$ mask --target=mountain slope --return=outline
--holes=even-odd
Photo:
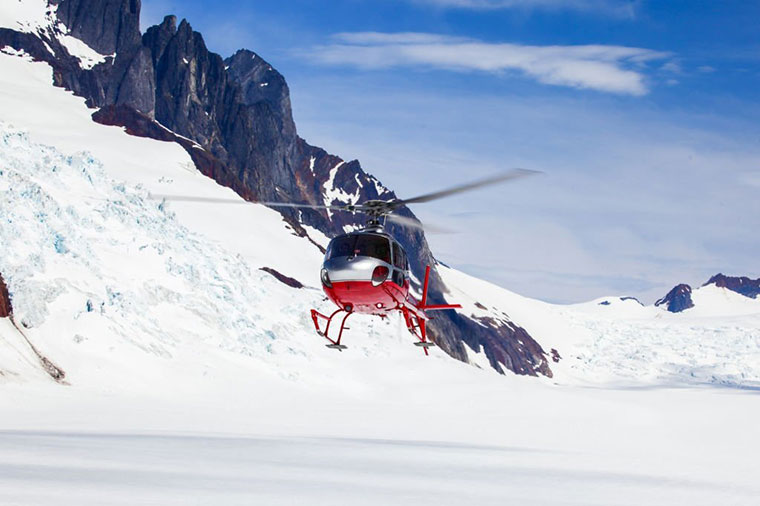
[[[0,46],[28,53],[35,59],[52,65],[54,83],[85,98],[89,106],[102,108],[93,117],[107,124],[125,126],[130,133],[166,140],[166,133],[153,125],[153,120],[172,131],[191,156],[198,170],[247,199],[306,202],[319,204],[395,197],[378,180],[364,171],[357,160],[347,162],[299,138],[291,114],[288,88],[283,77],[255,53],[242,50],[226,60],[208,51],[202,38],[185,19],[178,24],[172,15],[140,36],[138,25],[140,0],[59,0],[48,4],[43,0],[25,0],[0,6]],[[467,346],[484,350],[492,366],[500,372],[506,369],[522,374],[552,376],[544,349],[515,322],[506,325],[498,318],[477,322],[457,314],[445,312],[429,325],[430,333],[444,351],[461,360],[467,360]],[[430,301],[443,304],[447,290],[437,273],[435,261],[421,231],[392,225],[389,229],[406,247],[414,273],[422,273],[427,265],[432,265]],[[362,217],[348,213],[307,210],[279,209],[297,233],[305,235],[307,225],[328,236],[362,225]],[[408,208],[400,213],[413,218]]]

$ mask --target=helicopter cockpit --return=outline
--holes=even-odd
[[[408,266],[407,259],[403,248],[387,234],[362,231],[338,236],[331,241],[326,252],[322,276],[323,284],[329,286],[328,282],[349,281],[371,281],[377,285],[388,279],[402,287],[407,278],[406,273]]]
[[[387,236],[371,234],[350,234],[337,237],[331,241],[326,255],[326,259],[331,259],[341,257],[358,257],[358,256],[375,258],[389,264],[391,263],[391,244]]]

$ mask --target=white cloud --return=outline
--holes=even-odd
[[[643,69],[647,61],[668,59],[669,53],[633,47],[597,45],[559,46],[539,46],[503,43],[491,43],[465,38],[413,32],[403,33],[358,32],[336,34],[334,43],[315,47],[309,54],[316,63],[334,65],[348,65],[368,69],[378,69],[405,66],[427,67],[459,72],[468,71],[479,71],[497,74],[518,73],[546,84],[588,89],[619,94],[644,95],[648,90]]]
[[[682,68],[679,62],[673,61],[669,61],[661,66],[661,70],[672,73],[678,74],[682,73]]]

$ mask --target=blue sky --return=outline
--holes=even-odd
[[[346,159],[360,158],[364,167],[403,197],[511,167],[537,168],[546,174],[516,184],[414,208],[424,223],[448,222],[463,233],[428,236],[435,253],[443,261],[518,292],[550,301],[574,302],[612,294],[635,295],[650,303],[679,281],[698,285],[717,272],[760,276],[760,59],[760,3],[744,1],[488,0],[357,0],[256,2],[143,0],[143,29],[169,13],[187,18],[211,49],[225,56],[244,46],[257,52],[284,74],[291,88],[294,113],[300,136]]]

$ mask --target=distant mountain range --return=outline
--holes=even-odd
[[[755,299],[760,295],[760,278],[753,280],[747,277],[737,277],[727,276],[720,273],[711,277],[703,286],[713,285],[720,288],[724,288],[750,298]],[[692,289],[690,285],[686,284],[678,284],[662,298],[655,302],[655,306],[662,306],[672,313],[678,313],[694,307],[694,303],[692,300]]]

